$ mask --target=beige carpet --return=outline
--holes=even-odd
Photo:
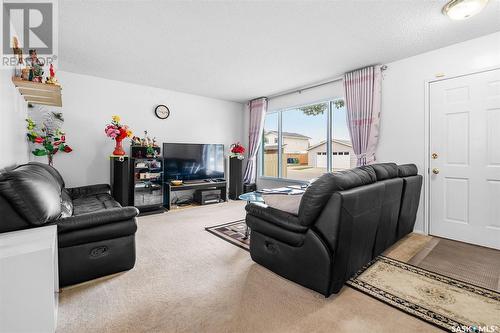
[[[119,333],[138,332],[439,332],[437,328],[346,286],[338,295],[326,299],[321,295],[286,280],[252,262],[249,253],[205,231],[205,227],[244,218],[244,202],[232,202],[223,204],[173,211],[164,214],[140,217],[137,235],[137,266],[130,271],[81,285],[63,289],[60,295],[58,323],[58,332],[115,332]]]

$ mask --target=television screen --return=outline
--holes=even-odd
[[[164,170],[164,181],[179,180],[187,181],[192,180],[198,180],[224,178],[224,144],[197,144],[175,143],[163,143]]]

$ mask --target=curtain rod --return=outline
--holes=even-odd
[[[289,91],[287,91],[268,96],[268,100],[271,99],[288,95],[296,93],[301,93],[304,91],[319,87],[343,80],[343,76],[342,76],[330,80],[325,82],[319,83],[301,88]],[[387,69],[387,65],[382,65],[381,67],[381,71],[383,71]]]

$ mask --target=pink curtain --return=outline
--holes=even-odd
[[[347,122],[354,151],[356,155],[358,166],[374,163],[376,159],[375,154],[376,146],[378,141],[381,105],[381,70],[380,66],[371,66],[344,74],[344,86],[347,115]]]
[[[262,137],[263,133],[264,123],[268,103],[267,98],[263,97],[263,98],[256,99],[249,102],[250,121],[249,128],[249,139],[248,160],[244,176],[244,183],[255,183],[257,167],[257,155]]]

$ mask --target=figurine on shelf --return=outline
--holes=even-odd
[[[153,147],[151,146],[147,146],[146,151],[146,157],[150,158],[155,156],[155,151]]]
[[[142,146],[146,146],[147,147],[151,146],[150,139],[148,135],[147,136],[148,132],[146,131],[144,131],[144,138],[142,140]]]
[[[49,71],[49,77],[47,77],[45,83],[48,84],[59,85],[58,81],[55,77],[55,70],[53,64],[50,64]]]
[[[137,136],[133,136],[132,141],[131,139],[131,144],[135,146],[140,146],[141,144],[141,139]]]
[[[22,69],[21,67],[23,63],[23,57],[22,50],[19,46],[19,42],[17,37],[13,36],[13,53],[17,58],[15,69],[15,77],[17,78],[21,78],[22,76]]]
[[[140,138],[136,136],[133,137],[131,143],[134,149],[133,152],[133,158],[157,158],[160,154],[160,150],[158,145],[156,141],[156,137],[150,138],[147,131],[144,131],[144,137]]]
[[[42,82],[43,73],[43,69],[44,63],[37,57],[37,53],[36,49],[32,49],[30,50],[29,51],[29,58],[27,59],[27,63],[31,68],[29,76],[29,80],[31,81],[38,82]]]

